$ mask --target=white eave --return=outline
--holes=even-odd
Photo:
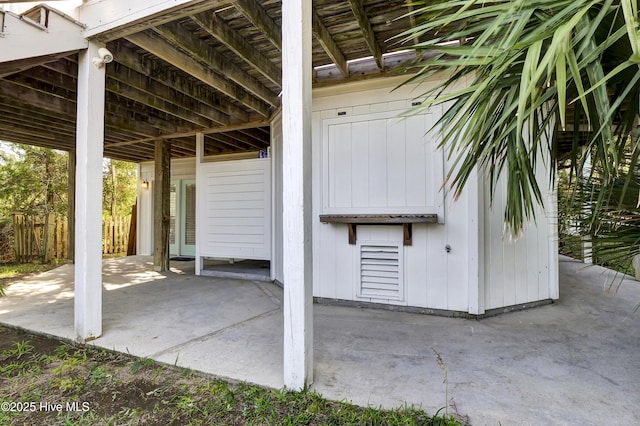
[[[0,28],[0,36],[4,38],[3,47],[0,51],[0,62],[6,62],[42,56],[53,55],[65,52],[69,52],[87,48],[87,41],[83,34],[85,26],[73,18],[55,9],[43,4],[32,8],[20,15],[7,11],[0,10],[0,14],[4,16],[2,28]],[[42,18],[38,20],[29,17],[41,13]]]

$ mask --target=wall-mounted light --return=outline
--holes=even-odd
[[[100,48],[99,50],[98,48],[98,57],[91,58],[93,63],[96,68],[102,68],[104,65],[113,61],[113,55],[108,49],[104,48]]]
[[[144,179],[141,184],[141,188],[144,189],[148,189],[149,187],[149,181],[145,179]]]

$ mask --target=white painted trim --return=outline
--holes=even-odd
[[[105,77],[105,67],[98,68],[93,65],[92,59],[102,45],[90,42],[88,50],[80,52],[78,64],[76,167],[75,238],[75,284],[74,307],[74,327],[77,340],[83,342],[98,338],[102,333],[102,172],[104,129]]]
[[[277,229],[276,222],[278,211],[278,207],[275,202],[276,198],[277,170],[275,169],[279,166],[275,160],[277,153],[277,149],[273,141],[273,129],[270,133],[272,139],[270,144],[271,172],[271,242],[270,275],[270,279],[273,280],[277,279],[275,274],[276,268],[273,266],[276,259],[277,248],[276,243],[275,233]],[[271,118],[270,126],[272,129],[274,124],[281,118],[281,111],[279,109]]]
[[[141,254],[141,239],[142,227],[140,226],[142,217],[141,215],[142,199],[142,190],[141,186],[142,182],[142,166],[139,162],[136,173],[137,191],[136,214],[136,254]]]
[[[483,263],[485,260],[483,253],[484,237],[484,217],[483,213],[484,203],[484,180],[480,178],[479,172],[476,168],[470,176],[467,183],[469,210],[468,248],[469,257],[468,264],[468,313],[478,315],[484,313],[484,282],[483,275],[484,267]]]
[[[554,182],[553,186],[550,190],[548,196],[548,211],[547,215],[548,237],[549,269],[549,298],[555,300],[559,299],[560,295],[559,286],[559,244],[558,221],[558,205],[557,182]]]
[[[203,259],[200,252],[200,240],[199,236],[204,226],[202,209],[201,208],[201,204],[204,194],[204,187],[203,183],[204,177],[199,173],[204,151],[204,133],[196,133],[196,166],[195,170],[196,174],[196,237],[195,260],[195,275],[200,275],[203,268]]]
[[[79,7],[78,12],[79,20],[87,25],[85,36],[89,38],[97,36],[104,32],[108,31],[143,20],[152,16],[161,14],[164,12],[181,7],[193,2],[193,0],[95,0],[89,0]]]

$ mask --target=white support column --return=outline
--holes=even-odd
[[[468,271],[469,277],[468,281],[469,285],[468,290],[468,313],[475,315],[481,315],[485,313],[485,291],[484,268],[485,257],[484,254],[484,189],[485,181],[483,178],[484,172],[476,167],[472,173],[467,183],[468,198],[470,215],[469,214],[468,247],[469,252]]]
[[[97,338],[102,334],[102,250],[101,246],[102,234],[102,171],[104,127],[105,79],[105,68],[95,66],[91,59],[98,56],[98,49],[103,46],[90,41],[88,49],[80,52],[78,68],[77,110],[76,165],[75,236],[75,312],[74,319],[76,339],[83,342]]]
[[[202,158],[204,154],[204,133],[196,133],[196,195],[196,235],[195,258],[195,275],[200,275],[204,265],[200,254],[201,248],[201,242],[198,236],[204,231],[205,227],[204,215],[199,211],[202,207],[202,200],[204,200],[205,180],[200,171],[201,169]]]
[[[284,318],[284,384],[288,389],[301,390],[313,381],[313,329],[311,213],[311,103],[312,0],[282,0],[282,58],[283,78],[282,115],[283,147],[283,238]]]

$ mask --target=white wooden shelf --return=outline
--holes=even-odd
[[[403,225],[403,245],[412,245],[412,223],[437,223],[438,219],[437,214],[366,214],[352,215],[336,214],[334,215],[320,215],[319,218],[321,223],[346,223],[348,227],[349,244],[356,244],[357,238],[357,225]]]

